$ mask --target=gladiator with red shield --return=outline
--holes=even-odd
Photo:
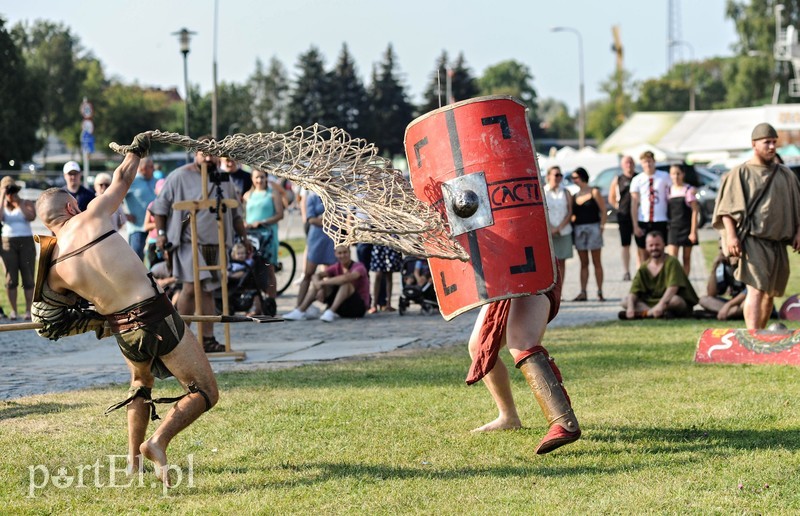
[[[498,408],[499,418],[474,430],[478,432],[521,428],[521,422],[514,402],[507,368],[498,358],[500,349],[506,345],[533,392],[549,424],[549,430],[536,449],[536,453],[543,454],[579,439],[581,432],[558,368],[541,343],[547,324],[558,312],[561,295],[561,284],[551,247],[545,202],[525,105],[510,97],[492,96],[473,99],[446,106],[414,120],[406,129],[405,144],[413,189],[417,197],[437,210],[448,223],[451,233],[469,254],[469,262],[430,257],[429,264],[441,313],[447,321],[471,309],[481,307],[469,344],[472,363],[466,382],[470,385],[483,379]]]

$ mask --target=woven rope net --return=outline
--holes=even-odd
[[[198,141],[176,133],[154,131],[149,133],[151,140],[183,147],[215,156],[229,157],[255,168],[288,180],[318,194],[324,204],[323,229],[338,245],[369,243],[388,246],[410,255],[467,260],[468,254],[450,235],[439,213],[417,199],[410,184],[388,160],[377,155],[377,148],[361,139],[353,139],[346,131],[336,128],[327,128],[316,124],[307,128],[299,127],[285,133],[234,134],[220,140]],[[113,151],[125,153],[127,146],[111,144]]]

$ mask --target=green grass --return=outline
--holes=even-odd
[[[173,441],[171,456],[183,469],[184,483],[164,497],[148,473],[143,486],[123,488],[94,487],[93,473],[83,482],[89,486],[58,489],[51,484],[28,497],[30,467],[40,464],[55,476],[60,466],[74,477],[79,464],[107,463],[106,455],[125,453],[125,416],[121,411],[104,418],[102,408],[125,395],[124,385],[0,402],[0,479],[0,503],[6,511],[48,513],[186,512],[235,513],[423,513],[427,514],[562,513],[790,513],[800,510],[800,410],[800,384],[794,367],[694,365],[692,360],[696,339],[707,323],[692,321],[650,321],[642,323],[613,323],[548,332],[546,343],[562,370],[585,434],[581,441],[543,457],[531,453],[547,426],[521,375],[512,369],[513,388],[525,426],[524,430],[473,436],[469,430],[495,417],[495,409],[483,386],[464,387],[463,380],[468,364],[465,346],[279,370],[220,375],[221,403]],[[174,383],[160,383],[154,394],[162,397],[178,391]],[[191,454],[195,487],[185,485]],[[97,478],[108,483],[108,467]]]

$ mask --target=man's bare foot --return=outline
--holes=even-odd
[[[154,472],[157,478],[163,482],[167,487],[171,487],[169,476],[169,469],[167,466],[167,458],[165,450],[152,441],[152,439],[141,444],[140,451],[142,455],[154,463]]]
[[[521,421],[517,418],[508,418],[498,417],[497,419],[482,426],[474,429],[470,432],[477,433],[504,430],[515,430],[521,428]]]
[[[142,456],[143,455],[139,454],[133,457],[128,457],[126,472],[127,475],[138,474],[143,471],[143,465]]]

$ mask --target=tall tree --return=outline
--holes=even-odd
[[[293,126],[297,125],[306,126],[318,123],[327,127],[333,118],[330,107],[330,78],[325,70],[323,58],[318,49],[313,46],[305,53],[300,55],[296,66],[298,73],[291,92],[288,108],[288,121]]]
[[[796,28],[800,27],[800,0],[747,0],[749,1],[728,0],[726,6],[726,16],[733,21],[739,36],[739,41],[735,48],[738,55],[731,68],[727,69],[726,78],[729,86],[727,103],[729,107],[742,107],[769,102],[772,96],[775,83],[780,85],[779,102],[798,102],[798,97],[789,96],[788,81],[795,77],[791,64],[783,61],[776,64],[773,53],[776,32],[774,7],[778,4],[784,5],[781,12],[784,28],[788,25]]]
[[[21,52],[11,37],[5,25],[6,21],[0,17],[0,86],[0,169],[18,167],[25,161],[29,160],[40,144],[36,136],[41,109],[38,85],[32,81]]]
[[[331,99],[332,117],[331,124],[347,131],[354,137],[367,137],[368,112],[367,93],[362,81],[357,72],[354,61],[349,52],[346,44],[343,44],[337,63],[330,74],[331,90],[330,95]]]
[[[253,75],[248,79],[248,83],[253,101],[251,112],[254,128],[258,132],[283,132],[289,129],[287,119],[287,109],[289,89],[289,80],[287,72],[280,60],[273,56],[270,60],[268,71],[264,72],[263,65],[259,58],[256,63],[256,69]]]
[[[466,63],[463,53],[459,53],[451,68],[451,85],[453,100],[457,102],[462,100],[466,100],[477,96],[480,90],[478,83],[472,72]]]
[[[254,103],[252,95],[252,91],[247,84],[240,84],[224,82],[218,86],[218,125],[221,136],[238,132],[249,133],[257,132],[251,113],[251,109]]]
[[[446,87],[448,63],[448,57],[447,52],[443,50],[439,57],[437,58],[434,71],[429,76],[428,86],[424,90],[422,103],[419,107],[418,114],[421,115],[436,109],[447,103],[446,94]]]
[[[602,83],[600,88],[606,95],[606,99],[590,103],[586,109],[586,131],[587,137],[591,136],[600,142],[624,122],[633,110],[632,94],[634,87],[630,80],[628,73],[623,70],[622,72],[615,71],[608,79]],[[617,75],[623,73],[622,78]]]
[[[380,63],[373,68],[371,84],[369,88],[370,122],[370,127],[368,140],[377,145],[385,156],[391,157],[404,152],[403,141],[406,127],[414,117],[414,107],[409,101],[405,86],[401,83],[395,62],[396,58],[391,44],[389,44]]]
[[[527,66],[515,60],[506,60],[491,66],[486,69],[478,80],[481,95],[510,95],[524,102],[528,108],[528,118],[533,132],[536,137],[541,133],[539,111],[537,107],[537,94],[531,83],[534,78]]]
[[[143,88],[136,85],[126,85],[119,82],[113,82],[105,91],[103,97],[103,109],[96,112],[95,138],[98,143],[97,147],[104,147],[109,141],[123,142],[127,143],[133,135],[148,130],[165,127],[169,124],[172,114],[169,107],[170,100],[166,92],[160,90]]]
[[[46,136],[55,133],[60,133],[70,126],[75,126],[81,123],[79,108],[83,95],[81,91],[87,72],[76,64],[83,50],[78,39],[65,25],[42,20],[38,20],[30,27],[23,23],[16,24],[12,30],[12,36],[22,51],[33,79],[40,86],[42,107],[41,126]],[[78,142],[67,142],[74,144]]]
[[[540,126],[543,131],[543,135],[552,138],[560,139],[577,138],[577,121],[575,117],[570,116],[568,107],[564,102],[551,98],[546,98],[538,102],[537,118],[541,120]]]

